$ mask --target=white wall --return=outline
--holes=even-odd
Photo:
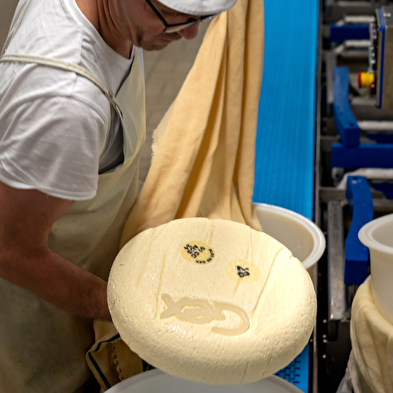
[[[0,0],[0,53],[3,46],[4,42],[8,33],[9,27],[11,23],[14,12],[18,2],[18,0]]]

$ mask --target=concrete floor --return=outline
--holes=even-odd
[[[192,66],[208,26],[208,23],[201,23],[198,36],[195,39],[188,41],[184,39],[172,43],[162,50],[158,51],[144,52],[146,88],[146,109],[147,135],[145,147],[142,153],[141,162],[140,180],[144,182],[150,165],[151,155],[152,133],[177,95],[188,73]]]

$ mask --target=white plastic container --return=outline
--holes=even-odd
[[[263,231],[277,240],[287,247],[292,252],[294,256],[300,260],[305,268],[308,269],[318,261],[324,252],[326,245],[325,238],[319,227],[311,221],[303,216],[290,210],[272,205],[255,203],[257,214]]]
[[[238,385],[211,385],[193,382],[168,375],[159,370],[151,370],[128,379],[107,390],[108,393],[263,393],[302,393],[300,389],[288,382],[276,376],[272,376],[267,378],[250,384]]]
[[[368,247],[370,252],[371,272],[372,291],[376,307],[383,317],[393,324],[393,233],[393,213],[374,220],[363,226],[358,235],[361,242]]]

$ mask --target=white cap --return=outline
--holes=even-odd
[[[237,0],[157,0],[161,3],[169,8],[182,13],[193,15],[208,15],[217,14],[228,10],[235,5]]]

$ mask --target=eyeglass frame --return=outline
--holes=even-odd
[[[150,0],[145,0],[145,1],[160,20],[164,25],[165,28],[164,28],[163,32],[168,34],[171,33],[177,32],[186,28],[193,25],[194,24],[199,22],[203,22],[207,20],[212,20],[218,14],[208,15],[204,15],[199,18],[195,19],[189,18],[192,19],[184,23],[178,24],[168,24],[164,18],[156,8],[151,2]]]

